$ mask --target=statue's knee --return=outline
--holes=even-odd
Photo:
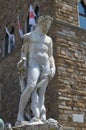
[[[27,85],[28,91],[33,91],[35,89],[36,85],[36,83],[34,82],[32,83],[31,83]]]

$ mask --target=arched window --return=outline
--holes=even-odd
[[[80,1],[78,6],[79,10],[79,19],[80,27],[86,29],[86,6],[83,1]]]
[[[29,11],[27,16],[26,23],[26,33],[30,32],[30,28],[29,21]]]
[[[4,45],[5,43],[4,48],[4,57],[8,55],[8,50],[9,38],[8,34],[6,33],[5,37],[5,41]]]
[[[37,5],[36,4],[35,8],[36,20],[37,23],[37,19],[39,16],[39,12],[40,14],[39,10],[39,6]]]

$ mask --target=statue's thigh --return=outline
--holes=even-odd
[[[44,65],[41,75],[41,78],[43,78],[49,75],[50,71],[50,64],[48,62],[45,67]]]
[[[36,84],[39,78],[40,74],[40,69],[38,65],[35,64],[33,65],[30,67],[29,66],[28,77],[28,82],[34,82]]]

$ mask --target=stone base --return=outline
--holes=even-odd
[[[59,124],[55,125],[57,124],[48,123],[47,121],[47,123],[39,124],[34,124],[30,125],[32,124],[25,125],[21,125],[13,127],[13,130],[63,130],[62,126]]]

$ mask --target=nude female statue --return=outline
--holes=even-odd
[[[31,115],[33,115],[30,120],[31,121],[38,121],[38,120],[42,121],[46,120],[46,109],[44,104],[45,98],[45,92],[48,85],[49,80],[53,78],[55,74],[55,63],[53,55],[53,43],[51,37],[50,37],[46,35],[51,25],[52,19],[51,17],[47,16],[41,16],[38,18],[38,22],[36,27],[34,31],[31,32],[24,35],[23,37],[24,41],[21,51],[21,58],[19,62],[18,63],[18,68],[20,68],[21,64],[23,64],[23,68],[24,70],[27,66],[27,82],[25,87],[22,76],[19,77],[21,77],[20,79],[21,89],[22,93],[20,98],[19,109],[17,118],[17,122],[21,122],[25,121],[24,116],[24,114],[25,108],[28,102],[31,98],[31,110],[33,114]]]

